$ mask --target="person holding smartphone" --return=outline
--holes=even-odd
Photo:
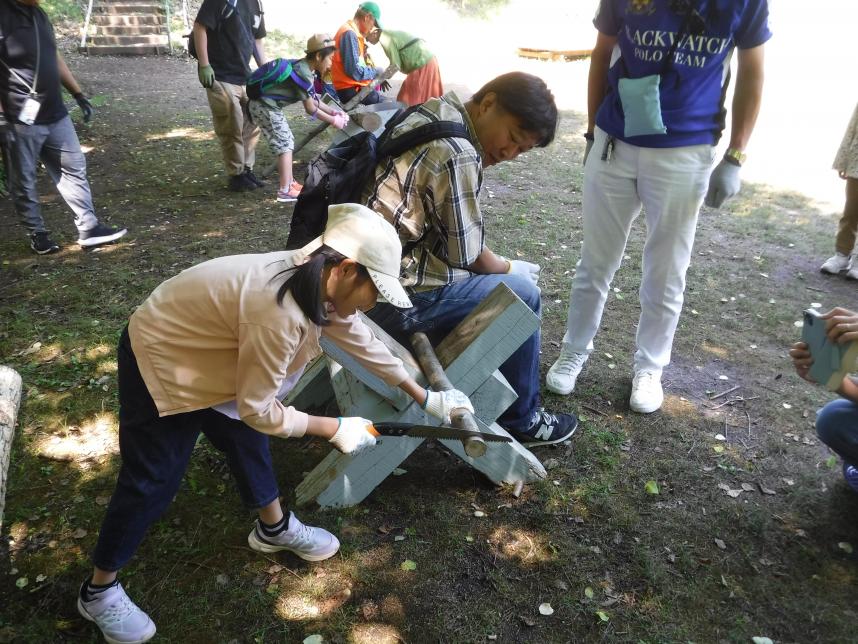
[[[816,429],[819,439],[829,447],[843,459],[843,475],[848,486],[858,493],[858,430],[858,378],[847,374],[836,391],[841,397],[826,404],[817,414]],[[858,313],[838,306],[819,317],[824,320],[828,339],[839,344],[843,344],[858,340]],[[789,355],[799,376],[810,382],[816,382],[808,375],[814,360],[806,342],[798,342],[792,345]]]

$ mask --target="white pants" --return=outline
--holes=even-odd
[[[676,148],[642,148],[616,140],[609,160],[602,160],[607,138],[606,132],[596,128],[593,147],[586,163],[583,195],[584,243],[571,290],[566,333],[563,340],[574,352],[587,353],[593,351],[593,341],[599,326],[611,281],[621,262],[632,223],[644,206],[647,232],[642,265],[643,273],[639,295],[641,310],[636,339],[635,370],[648,369],[660,370],[669,363],[673,339],[682,307],[686,273],[692,252],[698,212],[707,188],[715,151],[714,147],[706,144]]]

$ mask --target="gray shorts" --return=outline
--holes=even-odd
[[[294,137],[290,129],[286,118],[281,109],[270,107],[258,100],[250,100],[248,108],[254,124],[258,126],[273,153],[278,156],[294,150]]]

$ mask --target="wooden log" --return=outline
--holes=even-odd
[[[433,389],[440,392],[455,389],[444,372],[428,338],[424,333],[419,332],[412,335],[410,340],[416,356]],[[476,422],[472,413],[464,408],[456,408],[450,412],[451,426],[471,431],[478,431]],[[472,437],[461,441],[466,454],[473,458],[477,458],[486,453],[486,444],[484,440],[478,437]]]
[[[0,365],[0,530],[2,530],[7,484],[7,477],[11,454],[11,450],[18,411],[21,399],[22,381],[20,375],[14,370],[9,367]]]

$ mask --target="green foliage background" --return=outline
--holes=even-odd
[[[62,21],[82,21],[85,15],[87,0],[42,0],[40,5],[45,11],[53,22]]]

